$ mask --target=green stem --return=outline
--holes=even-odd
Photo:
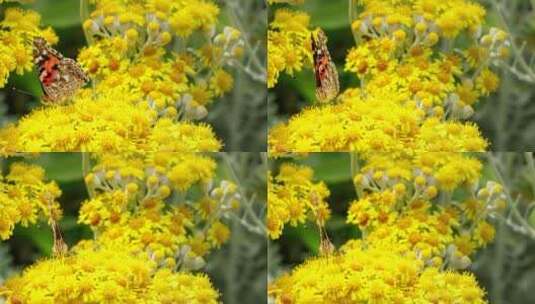
[[[238,188],[238,190],[244,203],[243,206],[245,211],[245,215],[249,215],[254,224],[254,227],[251,227],[251,225],[244,225],[251,231],[263,235],[267,235],[267,228],[263,220],[259,218],[259,216],[254,212],[253,208],[253,204],[254,200],[248,200],[245,192],[244,192],[239,179],[234,169],[232,162],[228,153],[221,153],[229,169],[231,175]]]
[[[352,181],[356,175],[360,172],[358,154],[357,152],[350,152],[350,169],[351,175]],[[362,190],[358,185],[354,184],[355,191],[357,195],[357,198],[361,198],[363,195]]]
[[[533,152],[525,152],[524,155],[527,165],[527,169],[528,173],[526,177],[526,178],[530,185],[533,194],[535,194],[535,164],[533,158]]]
[[[227,1],[227,7],[228,15],[231,20],[233,25],[241,32],[243,36],[244,46],[246,51],[250,56],[250,64],[248,64],[248,68],[244,69],[244,72],[250,76],[254,80],[259,82],[266,83],[267,79],[267,73],[265,63],[261,60],[256,47],[253,47],[246,33],[250,32],[242,22],[239,17],[237,11],[240,10],[239,4],[233,1]]]
[[[503,297],[503,290],[504,284],[502,283],[503,277],[503,269],[505,253],[505,227],[503,221],[499,221],[496,234],[497,243],[496,241],[496,251],[494,256],[493,261],[494,268],[492,272],[492,283],[491,294],[493,303],[502,303]]]
[[[84,181],[87,190],[90,198],[93,199],[95,196],[94,188],[92,186],[88,185],[85,179],[86,176],[90,173],[91,167],[90,153],[86,152],[81,152],[82,158],[82,169]]]
[[[356,0],[348,0],[348,15],[349,23],[352,33],[355,43],[358,44],[359,42],[359,36],[357,32],[354,30],[352,25],[353,23],[357,18],[356,13],[356,9],[355,4]]]
[[[519,200],[513,198],[509,190],[509,186],[507,185],[506,180],[503,176],[500,170],[498,161],[492,152],[487,153],[487,157],[500,184],[502,185],[504,193],[505,194],[510,207],[510,211],[508,216],[504,219],[504,223],[515,231],[519,233],[523,234],[535,240],[535,231],[524,217],[520,212],[517,207]]]
[[[522,70],[523,71],[519,71],[516,66],[512,66],[508,67],[511,73],[512,73],[524,81],[534,83],[535,81],[535,72],[531,66],[527,62],[524,57],[522,53],[523,48],[519,48],[515,41],[514,32],[511,28],[507,22],[506,18],[502,9],[498,1],[494,0],[492,1],[493,7],[495,7],[501,22],[506,31],[510,36],[511,48],[513,55],[515,59],[515,63],[519,65]]]
[[[88,19],[89,19],[89,4],[88,0],[80,0],[80,19],[82,23],[82,27],[86,41],[87,41],[88,45],[92,45],[94,41],[93,37],[86,30],[83,26],[84,21]]]

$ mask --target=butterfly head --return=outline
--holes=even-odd
[[[44,46],[48,44],[44,38],[42,37],[35,37],[33,41],[35,46]]]
[[[49,45],[48,44],[44,38],[40,37],[35,37],[33,41],[33,45],[35,50],[40,50],[45,48]]]

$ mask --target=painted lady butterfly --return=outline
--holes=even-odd
[[[316,33],[312,33],[311,37],[314,65],[316,84],[316,98],[321,102],[327,102],[335,98],[339,92],[339,82],[336,67],[332,60],[329,52],[327,48],[327,38],[324,32],[319,28]]]
[[[52,251],[55,257],[61,257],[66,255],[69,249],[63,238],[63,234],[57,222],[52,220],[51,224],[53,235],[54,241]]]
[[[75,92],[89,81],[88,77],[77,62],[70,58],[66,58],[60,53],[54,49],[41,37],[36,37],[33,42],[34,48],[34,63],[38,66],[39,78],[44,94],[43,101],[46,103],[61,103],[73,96]]]

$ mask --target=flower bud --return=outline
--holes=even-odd
[[[152,187],[156,186],[159,182],[159,178],[157,176],[153,175],[151,175],[147,180],[147,184],[151,187]]]

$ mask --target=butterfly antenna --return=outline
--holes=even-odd
[[[18,89],[14,87],[12,87],[12,91],[13,91],[26,95],[33,97],[37,99],[39,99],[38,97],[31,93],[23,90]]]

